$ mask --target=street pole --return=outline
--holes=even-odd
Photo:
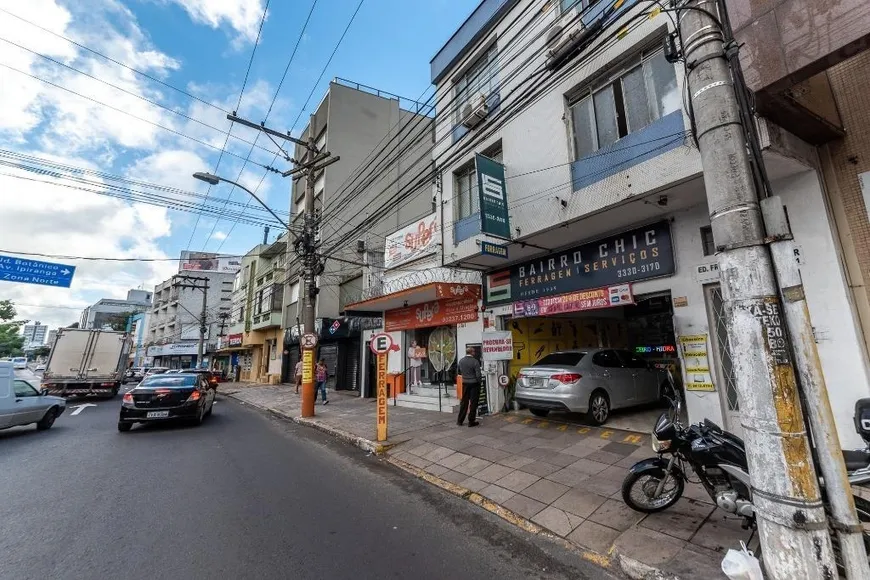
[[[742,121],[724,43],[716,0],[687,0],[677,10],[683,52],[696,126],[711,224],[716,245],[727,322],[728,342],[731,350],[743,426],[746,434],[746,450],[763,557],[769,578],[773,580],[799,579],[810,580],[836,578],[837,571],[798,393],[788,334],[783,321],[782,308],[751,168]]]
[[[234,122],[263,132],[283,154],[285,159],[297,165],[293,169],[282,172],[276,171],[284,177],[292,176],[296,179],[305,178],[306,182],[304,201],[303,232],[301,238],[296,238],[287,225],[252,192],[232,181],[209,174],[197,173],[193,177],[214,184],[220,181],[226,181],[241,187],[261,203],[281,223],[287,227],[288,237],[296,239],[295,245],[300,251],[302,267],[301,277],[302,285],[300,292],[303,308],[303,335],[313,335],[315,331],[315,300],[319,290],[315,281],[321,266],[315,239],[318,221],[315,211],[315,186],[318,173],[327,166],[340,160],[340,156],[334,156],[328,151],[320,151],[317,145],[317,133],[314,113],[310,117],[307,140],[302,140],[291,136],[290,132],[282,133],[267,127],[262,123],[258,124],[239,117],[234,113],[226,115],[228,119]],[[306,346],[303,341],[303,375],[301,417],[313,417],[315,399],[313,365],[315,346]],[[286,140],[304,147],[306,151],[304,160],[300,162],[293,158],[283,150],[275,138]]]
[[[201,309],[201,313],[199,319],[199,336],[197,352],[197,368],[201,368],[205,351],[205,337],[208,327],[206,322],[207,310],[207,294],[209,287],[209,278],[205,277],[198,277],[182,275],[180,279],[193,282],[190,284],[176,284],[180,288],[184,288],[197,289],[203,292]],[[200,286],[198,282],[204,283]]]

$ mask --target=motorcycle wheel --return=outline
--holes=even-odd
[[[854,501],[859,521],[864,527],[863,537],[865,549],[870,557],[870,535],[868,535],[868,527],[870,527],[870,501],[863,499],[855,494]],[[845,571],[839,541],[839,537],[832,528],[830,535],[836,564],[840,575],[844,577]]]
[[[630,472],[623,482],[622,487],[622,496],[625,503],[634,510],[645,513],[655,513],[669,508],[680,499],[684,490],[684,483],[682,478],[673,474],[667,475],[663,468],[651,468],[637,472]],[[661,494],[656,497],[655,493],[657,488],[662,479],[666,480]]]

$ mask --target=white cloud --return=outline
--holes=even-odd
[[[215,231],[211,236],[211,238],[216,240],[221,241],[225,240],[227,238],[227,234],[225,232],[221,231]]]
[[[237,32],[242,39],[251,42],[255,40],[264,9],[263,0],[165,0],[179,5],[187,12],[194,21],[214,28],[218,28],[223,25],[228,25]]]

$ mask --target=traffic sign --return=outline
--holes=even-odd
[[[508,386],[510,378],[506,375],[499,375],[498,378],[498,383],[501,387],[505,387]]]
[[[388,333],[380,333],[372,336],[370,343],[370,349],[375,354],[387,354],[390,350],[394,350],[392,338]]]
[[[301,340],[301,344],[303,348],[311,349],[317,346],[318,340],[317,335],[313,333],[307,333],[302,335]]]
[[[76,268],[70,265],[0,255],[0,281],[22,283],[69,288]]]

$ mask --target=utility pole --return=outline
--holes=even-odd
[[[317,145],[317,135],[315,114],[310,116],[307,139],[303,140],[292,137],[289,132],[283,133],[267,128],[264,124],[257,124],[239,117],[235,113],[226,115],[229,120],[259,130],[266,134],[284,155],[285,159],[296,165],[293,169],[278,173],[284,177],[293,176],[294,181],[305,177],[306,183],[304,201],[303,230],[301,237],[295,237],[288,227],[288,237],[295,238],[294,245],[301,258],[302,271],[301,275],[302,285],[300,291],[303,310],[303,335],[314,335],[316,318],[315,301],[318,291],[316,277],[323,269],[318,255],[316,235],[319,220],[315,213],[315,185],[319,172],[327,166],[340,160],[340,156],[334,156],[328,151],[320,151]],[[303,375],[301,417],[313,417],[315,400],[313,368],[314,346],[305,346],[303,340]],[[301,162],[287,154],[273,137],[290,141],[305,148],[305,158]]]
[[[747,142],[725,46],[719,8],[715,0],[685,0],[677,9],[683,55],[694,113],[708,205],[717,254],[728,326],[727,330],[746,441],[746,450],[765,566],[771,580],[820,580],[838,576],[797,386],[789,336],[783,320],[783,311],[747,148]]]
[[[183,275],[178,278],[193,282],[189,283],[176,284],[180,288],[188,288],[202,290],[202,296],[201,313],[199,319],[199,337],[197,353],[198,353],[197,362],[197,368],[202,368],[204,354],[205,352],[205,338],[208,328],[206,320],[207,312],[207,295],[209,287],[209,278],[205,277],[198,277]]]

